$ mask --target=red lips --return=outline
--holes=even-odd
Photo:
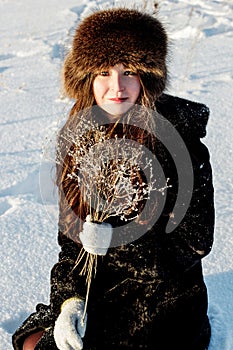
[[[108,100],[110,100],[114,102],[119,103],[125,102],[128,98],[127,97],[121,98],[117,97],[115,98],[111,98]]]

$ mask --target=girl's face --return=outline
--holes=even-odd
[[[119,64],[100,72],[95,78],[93,84],[93,91],[96,104],[108,113],[110,119],[114,119],[114,116],[117,116],[126,113],[129,109],[137,100],[141,90],[141,86],[138,74],[126,68],[121,64]]]

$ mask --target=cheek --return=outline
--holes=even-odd
[[[135,102],[134,100],[135,103],[140,94],[141,90],[141,85],[139,80],[138,78],[134,80],[131,85],[131,94],[134,98]]]
[[[96,79],[96,77],[93,82],[92,88],[94,96],[96,96],[96,94],[98,90],[98,83]]]
[[[96,102],[98,105],[101,101],[102,93],[102,87],[98,80],[99,79],[95,79],[93,83],[93,94]]]

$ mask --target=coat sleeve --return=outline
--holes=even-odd
[[[191,201],[184,217],[178,226],[171,232],[162,234],[161,238],[165,253],[164,258],[172,262],[175,266],[183,270],[189,269],[209,253],[212,247],[213,241],[215,212],[214,214],[214,192],[212,178],[212,171],[209,152],[206,146],[201,140],[206,134],[206,127],[209,115],[209,109],[205,105],[179,98],[166,95],[163,102],[159,106],[160,111],[175,127],[182,137],[189,153],[193,169],[193,177],[194,181]],[[172,217],[172,208],[166,212],[168,216]],[[177,218],[173,218],[174,222]]]
[[[170,233],[164,233],[163,238],[163,242],[166,248],[164,251],[169,255],[169,260],[177,263],[181,269],[188,269],[205,257],[211,250],[213,242],[214,226],[214,193],[212,181],[212,172],[209,160],[209,153],[205,145],[198,139],[189,149],[193,165],[194,183],[192,196],[190,204],[185,216],[179,225]]]
[[[77,261],[81,248],[77,243],[68,238],[63,238],[61,241],[60,237],[63,235],[59,232],[59,242],[61,245],[61,251],[59,255],[59,261],[53,267],[51,271],[51,284],[50,301],[51,309],[56,319],[60,313],[61,307],[64,301],[72,297],[78,297],[84,300],[85,299],[86,291],[85,277],[80,275],[80,266],[77,266]]]

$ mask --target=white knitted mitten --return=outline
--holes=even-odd
[[[110,224],[104,223],[99,224],[91,222],[89,217],[88,215],[86,221],[83,225],[83,230],[79,235],[81,241],[83,245],[83,248],[88,252],[92,254],[102,255],[106,255],[108,249],[110,245],[112,236],[112,227]]]
[[[84,305],[84,301],[78,298],[70,298],[63,303],[60,314],[57,319],[55,323],[54,332],[54,339],[57,346],[59,350],[81,350],[83,347],[83,343],[81,338],[83,338],[85,334],[86,326],[86,315],[84,321],[83,319]]]

